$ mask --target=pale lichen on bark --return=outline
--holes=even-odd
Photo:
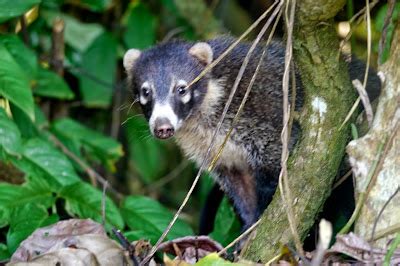
[[[371,176],[376,176],[376,181],[372,180],[372,187],[362,208],[355,226],[355,230],[358,235],[370,240],[374,224],[384,204],[390,197],[400,187],[400,71],[400,22],[398,22],[397,27],[393,40],[389,60],[378,69],[384,78],[383,86],[374,120],[371,128],[367,134],[361,138],[350,142],[347,148],[349,156],[349,160],[352,166],[356,182],[356,191],[358,195],[366,192],[367,187],[371,180]],[[379,231],[399,223],[400,219],[400,193],[391,200],[385,209],[377,224],[376,230]],[[375,244],[386,248],[387,243],[394,235],[389,235],[375,243]],[[381,165],[373,166],[377,160],[381,160]]]

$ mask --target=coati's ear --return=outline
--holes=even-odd
[[[141,53],[141,51],[137,49],[129,49],[125,54],[123,60],[123,64],[126,71],[127,72],[129,73],[131,70],[136,60],[140,57]]]
[[[213,58],[213,52],[211,46],[207,43],[203,42],[199,42],[192,46],[189,50],[189,54],[190,54],[196,58],[201,62],[206,65],[210,64],[212,62]]]

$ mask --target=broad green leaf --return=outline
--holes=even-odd
[[[121,212],[126,222],[130,229],[142,231],[148,234],[151,242],[154,244],[157,239],[152,236],[160,236],[173,218],[173,214],[159,203],[156,201],[150,198],[142,196],[128,196],[123,202],[121,208]],[[185,236],[193,235],[193,231],[188,224],[183,221],[178,219],[167,236],[169,240]]]
[[[41,108],[35,106],[35,121],[32,121],[25,112],[18,107],[14,104],[10,104],[11,114],[12,112],[13,119],[19,130],[22,136],[22,138],[26,138],[26,139],[34,137],[36,137],[40,134],[36,125],[37,120],[36,113],[37,115],[37,110]]]
[[[101,191],[84,182],[80,182],[66,187],[64,187],[60,193],[60,197],[64,198],[66,201],[66,209],[69,214],[73,216],[77,216],[81,218],[90,218],[98,222],[102,223],[102,201],[103,195]],[[118,229],[122,229],[124,226],[124,222],[118,209],[112,200],[106,196],[105,207],[105,215],[106,227],[109,231],[113,225],[115,227]]]
[[[36,75],[37,67],[38,63],[37,62],[37,57],[35,53],[25,45],[21,39],[16,35],[0,35],[0,41],[7,49],[14,59],[18,64],[20,68],[24,70],[24,74],[27,75],[29,81],[33,80]]]
[[[134,48],[141,49],[147,48],[155,43],[156,37],[156,28],[157,24],[156,22],[156,18],[145,5],[140,3],[132,5],[129,11],[129,16],[126,25],[126,30],[123,37],[126,46],[130,48]]]
[[[10,215],[14,209],[25,205],[31,202],[41,205],[47,208],[54,204],[55,200],[51,190],[46,183],[38,179],[31,177],[32,180],[22,185],[14,185],[6,183],[0,183],[0,228],[10,223]]]
[[[11,257],[11,255],[8,249],[7,245],[6,245],[2,243],[0,243],[0,261],[5,260]]]
[[[73,17],[60,13],[48,11],[44,11],[40,13],[45,19],[49,27],[52,27],[55,19],[60,18],[64,19],[65,25],[65,40],[67,44],[78,51],[83,52],[91,46],[95,39],[97,39],[104,31],[103,27],[99,24],[93,23],[83,23]],[[102,56],[96,55],[100,57]]]
[[[85,149],[87,153],[97,158],[98,158],[110,168],[114,168],[113,163],[123,155],[122,145],[114,139],[105,136],[96,131],[86,127],[83,125],[69,118],[66,118],[61,120],[56,121],[53,125],[53,129],[56,131],[57,135],[61,135],[72,140],[81,144]]]
[[[1,23],[11,18],[22,15],[24,13],[34,6],[34,5],[38,4],[42,1],[40,0],[0,0],[0,23]]]
[[[33,93],[36,95],[60,99],[69,100],[74,98],[74,94],[71,90],[68,85],[60,76],[53,72],[47,69],[39,68],[38,74],[36,80],[36,82],[33,88]]]
[[[194,264],[196,266],[231,266],[238,265],[236,266],[243,265],[247,265],[247,263],[243,264],[239,263],[234,263],[223,259],[216,254],[218,253],[212,253],[204,257]],[[251,263],[248,264],[251,265]]]
[[[73,4],[78,5],[96,12],[103,11],[107,9],[111,6],[112,2],[112,0],[82,0],[74,1],[68,0]]]
[[[48,213],[46,208],[33,202],[27,204],[14,209],[11,215],[10,228],[7,234],[7,245],[10,253],[14,253],[17,248],[21,242],[34,232],[37,228],[41,227],[48,217]]]
[[[218,242],[224,246],[225,246],[232,242],[240,233],[240,224],[234,211],[232,206],[229,202],[227,198],[225,197],[222,202],[218,210],[215,221],[214,225],[214,229],[210,236],[210,237]]]
[[[167,162],[165,154],[165,145],[163,142],[159,141],[152,137],[148,137],[151,135],[148,124],[143,117],[128,118],[125,124],[124,123],[129,145],[129,153],[134,163],[133,165],[135,169],[144,180],[145,182],[150,183],[160,176],[167,167]]]
[[[5,150],[8,153],[14,155],[19,155],[21,151],[21,135],[19,131],[17,126],[15,124],[7,115],[4,109],[0,107],[0,148]]]
[[[62,187],[76,183],[81,180],[76,173],[72,165],[65,155],[59,151],[47,142],[38,138],[31,138],[23,146],[23,154],[22,158],[12,160],[15,165],[29,176],[33,176],[44,179],[54,191],[58,191]]]
[[[86,74],[79,74],[80,88],[84,103],[89,107],[108,107],[111,103],[115,78],[117,53],[117,42],[110,34],[106,33],[99,36],[85,52],[82,56],[82,68]]]
[[[32,93],[29,86],[29,81],[27,76],[22,70],[4,45],[0,43],[0,96],[4,97],[17,106],[29,116],[31,120],[34,120],[34,105]]]

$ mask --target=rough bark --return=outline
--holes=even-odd
[[[371,188],[362,207],[355,229],[356,234],[366,239],[371,239],[374,225],[384,205],[400,186],[400,69],[400,23],[399,21],[392,41],[392,45],[389,60],[383,65],[379,69],[384,78],[384,82],[382,91],[374,120],[371,128],[367,134],[361,138],[350,142],[347,149],[355,178],[356,182],[356,192],[359,196],[366,193],[369,183]],[[400,198],[400,193],[397,193],[388,204],[379,219],[376,228],[375,236],[379,236],[381,232],[388,228],[398,225],[400,220],[400,210],[399,206]],[[394,235],[389,234],[374,244],[380,247],[385,247],[389,239],[393,239]]]
[[[305,96],[305,102],[300,117],[300,122],[302,129],[302,136],[288,162],[288,175],[293,201],[292,206],[297,223],[297,230],[301,239],[304,239],[331,190],[331,186],[344,153],[349,131],[346,127],[339,129],[355,99],[355,94],[350,82],[346,66],[339,56],[339,44],[332,19],[345,4],[345,0],[338,1],[334,0],[306,0],[297,2],[294,35],[294,49],[295,59],[302,78]],[[293,240],[289,225],[285,208],[278,190],[272,202],[262,216],[262,220],[242,253],[245,258],[254,261],[266,262],[277,255],[282,244],[290,244]]]

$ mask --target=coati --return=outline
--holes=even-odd
[[[189,87],[186,86],[198,76],[203,69],[219,56],[233,43],[235,39],[223,37],[203,42],[194,43],[182,41],[175,41],[161,44],[142,52],[135,49],[128,50],[124,56],[123,63],[128,76],[128,83],[137,98],[149,123],[150,131],[156,138],[167,139],[174,136],[178,144],[189,158],[200,164],[204,159],[213,134],[242,63],[250,47],[250,43],[240,43],[200,80]],[[268,46],[265,57],[248,99],[240,116],[212,174],[222,189],[232,201],[245,229],[252,225],[257,220],[271,200],[276,187],[280,170],[282,118],[282,78],[284,70],[284,62],[285,50],[281,43],[275,41]],[[211,153],[211,159],[215,156],[227,133],[257,65],[264,46],[260,45],[255,50],[241,81]],[[301,81],[297,73],[297,83],[296,108],[300,108],[303,100]],[[299,126],[293,125],[290,143],[293,146],[299,137],[300,131]]]

